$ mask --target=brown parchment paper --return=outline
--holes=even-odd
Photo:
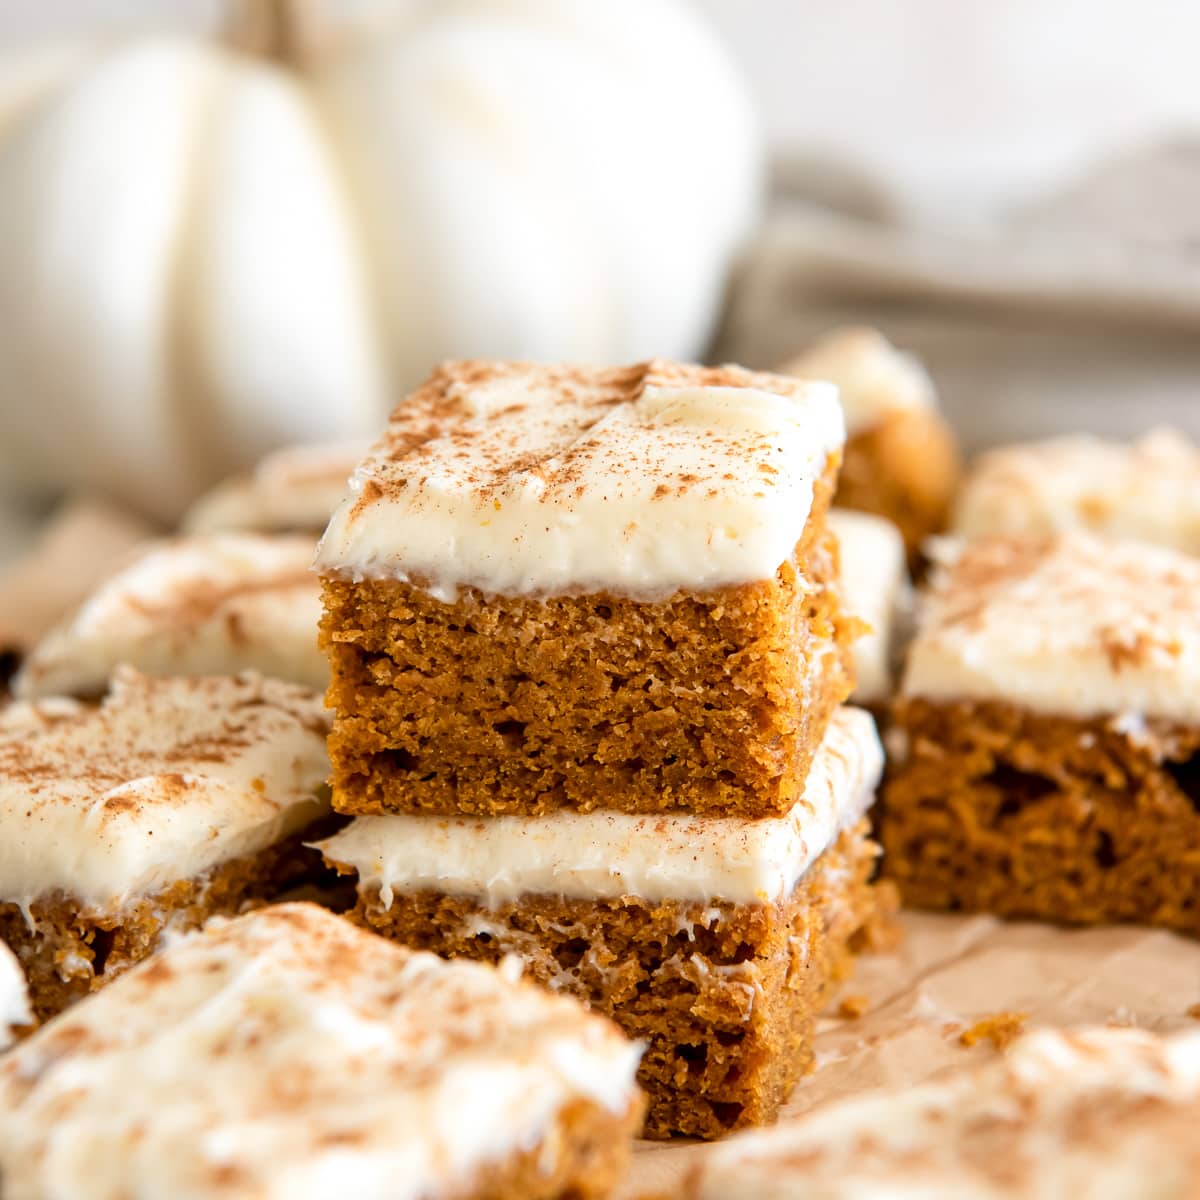
[[[1025,1027],[1121,1023],[1166,1032],[1197,1024],[1187,1009],[1200,1003],[1200,943],[1165,932],[1129,927],[1071,930],[1029,923],[1004,923],[985,916],[967,917],[901,912],[902,942],[893,952],[865,955],[818,1028],[818,1070],[799,1085],[782,1119],[829,1099],[873,1087],[898,1087],[999,1052],[986,1038],[968,1050],[960,1035],[980,1020],[1002,1013],[1026,1013]],[[643,1142],[637,1145],[632,1168],[618,1198],[675,1195],[685,1169],[706,1151],[704,1145]],[[866,1012],[856,1020],[836,1015],[841,1001],[848,997],[865,999]]]
[[[1121,1023],[1168,1031],[1195,1023],[1187,1009],[1200,1004],[1200,944],[1168,933],[1131,927],[1073,931],[1035,924],[1005,924],[988,917],[962,917],[903,912],[898,917],[903,937],[891,952],[865,954],[818,1027],[818,1071],[800,1084],[784,1114],[797,1114],[822,1101],[862,1089],[915,1082],[934,1073],[997,1052],[986,1039],[969,1050],[961,1044],[960,1034],[982,1019],[1002,1013],[1026,1012],[1026,1026]],[[121,564],[135,545],[156,531],[139,520],[105,503],[82,500],[69,503],[52,519],[33,551],[0,576],[0,647],[21,651],[85,597],[88,591]],[[632,1167],[617,1199],[675,1194],[684,1171],[706,1148],[701,1144],[639,1142]],[[866,1006],[857,1020],[837,1015],[847,997]]]

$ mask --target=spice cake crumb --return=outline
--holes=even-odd
[[[1113,542],[1076,531],[1046,539],[982,538],[965,545],[934,580],[913,645],[894,718],[898,752],[889,765],[880,826],[887,870],[910,905],[1085,924],[1133,921],[1200,935],[1200,775],[1200,560],[1144,543]]]

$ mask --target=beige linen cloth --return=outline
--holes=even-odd
[[[903,217],[869,181],[835,164],[810,158],[782,162],[766,224],[737,276],[713,356],[764,367],[780,363],[831,326],[848,322],[877,324],[896,342],[927,360],[946,407],[968,448],[1074,430],[1129,436],[1164,421],[1200,434],[1200,148],[1199,136],[1129,153],[1034,206],[976,221]]]

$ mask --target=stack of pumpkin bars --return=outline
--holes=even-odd
[[[883,763],[871,715],[842,705],[851,692],[856,621],[843,614],[837,588],[838,544],[825,523],[845,440],[835,387],[781,376],[655,362],[610,370],[480,363],[448,364],[394,412],[386,434],[359,466],[317,554],[324,587],[323,643],[331,660],[333,807],[355,821],[320,847],[330,861],[359,879],[355,919],[389,938],[441,954],[497,962],[515,953],[537,981],[580,997],[646,1045],[639,1078],[649,1098],[648,1134],[711,1137],[774,1118],[800,1074],[811,1067],[814,1020],[875,910],[871,881],[877,852],[865,819]]]
[[[183,536],[144,546],[26,656],[4,715],[0,754],[8,755],[8,858],[0,856],[0,933],[18,953],[42,1022],[150,956],[167,929],[187,929],[278,895],[318,875],[322,856],[305,847],[330,824],[320,689],[337,712],[330,740],[333,822],[343,828],[317,844],[335,870],[358,877],[351,915],[360,925],[449,958],[500,960],[515,953],[528,975],[607,1014],[644,1047],[639,1078],[650,1102],[645,1132],[708,1137],[773,1118],[798,1077],[812,1065],[812,1025],[873,920],[875,850],[864,819],[882,768],[882,750],[867,712],[844,705],[856,672],[865,704],[879,704],[888,692],[890,603],[904,573],[901,536],[884,521],[841,514],[838,529],[861,564],[875,558],[850,607],[871,616],[874,637],[844,614],[836,585],[839,548],[826,519],[844,447],[858,476],[888,483],[881,455],[899,429],[942,437],[940,420],[887,343],[860,330],[819,347],[812,367],[852,385],[846,397],[851,440],[832,385],[661,362],[599,370],[461,363],[444,368],[397,409],[381,443],[286,450],[199,502],[184,522]],[[315,537],[329,522],[319,561],[324,591],[310,570]]]

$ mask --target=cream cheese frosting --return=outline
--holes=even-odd
[[[1165,1038],[1141,1030],[1105,1028],[1072,1032],[1036,1031],[1017,1041],[1006,1056],[937,1081],[897,1091],[875,1091],[830,1104],[772,1128],[730,1138],[707,1151],[685,1192],[687,1200],[1061,1200],[1192,1200],[1200,1188],[1200,1032]]]
[[[952,533],[967,537],[995,534],[1042,536],[1077,528],[1120,539],[1145,541],[1200,555],[1200,450],[1180,432],[1158,428],[1132,443],[1110,441],[1084,434],[994,449],[980,456],[966,482],[955,509]]]
[[[319,582],[309,569],[314,545],[310,538],[223,534],[152,543],[138,558],[98,587],[76,612],[36,644],[13,683],[14,694],[23,699],[62,694],[101,695],[115,666],[124,662],[153,675],[223,675],[249,670],[323,689],[328,681],[328,665],[318,648],[316,631],[321,612]]]
[[[839,833],[857,823],[872,804],[884,757],[872,718],[862,710],[845,707],[836,712],[811,767],[802,798],[786,817],[754,819],[629,814],[599,809],[586,813],[564,811],[538,817],[504,816],[483,818],[395,815],[359,817],[319,847],[330,862],[358,872],[360,889],[378,889],[385,905],[398,892],[425,890],[476,896],[494,906],[530,893],[596,899],[634,895],[650,900],[771,903],[787,895]]]
[[[451,601],[463,585],[498,594],[523,595],[605,590],[649,598],[770,578],[793,553],[810,515],[816,481],[845,440],[834,387],[741,370],[654,362],[612,370],[496,363],[448,363],[393,413],[386,433],[354,474],[350,493],[333,516],[319,549],[319,570],[349,578],[389,577],[412,581]]]
[[[232,531],[271,533],[304,532],[319,535],[347,491],[349,477],[370,446],[364,439],[287,446],[264,457],[250,474],[226,481],[198,500],[186,514],[181,525],[185,532],[196,534]]]
[[[641,1049],[578,1004],[479,964],[450,963],[388,943],[311,904],[286,904],[209,925],[204,932],[185,937],[46,1026],[0,1061],[0,1171],[10,1200],[127,1200],[213,1200],[235,1196],[295,1200],[432,1200],[476,1194],[482,1173],[535,1148],[548,1169],[564,1147],[556,1128],[564,1111],[583,1103],[621,1116],[636,1102],[635,1072]]]
[[[903,538],[896,526],[881,516],[834,508],[829,515],[829,523],[840,543],[840,578],[843,602],[847,612],[866,622],[870,630],[852,645],[857,683],[851,700],[861,704],[877,703],[887,699],[892,691],[894,662],[899,634],[899,622],[911,599]]]
[[[176,881],[194,878],[222,863],[257,852],[308,825],[328,807],[317,795],[329,773],[324,741],[328,723],[320,695],[302,687],[256,676],[154,679],[124,667],[117,670],[110,693],[98,707],[64,699],[16,703],[0,714],[0,901],[24,906],[58,892],[89,908],[108,912],[127,900],[151,894]]]
[[[0,940],[0,1052],[11,1044],[14,1029],[33,1023],[34,1019],[30,1005],[24,971],[15,955],[4,942]]]
[[[914,357],[898,350],[877,330],[860,326],[835,330],[780,368],[783,373],[802,378],[830,381],[837,386],[849,435],[869,429],[891,413],[937,408],[936,390],[927,371]]]
[[[1155,718],[1187,724],[1200,723],[1200,560],[1144,543],[1108,541],[1077,531],[1044,540],[998,537],[942,546],[942,564],[924,598],[902,685],[903,694],[935,700],[999,700],[1049,714],[1080,718],[1108,715]]]

